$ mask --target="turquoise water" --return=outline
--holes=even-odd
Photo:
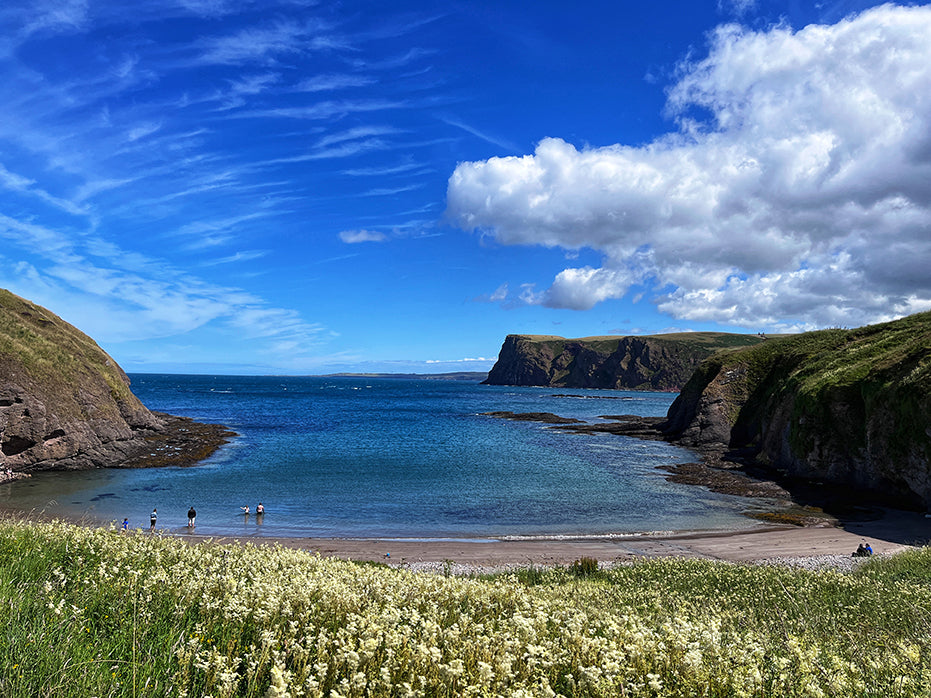
[[[240,435],[198,467],[39,474],[30,479],[0,488],[0,500],[10,506],[107,521],[128,518],[132,527],[148,527],[148,513],[157,506],[160,528],[184,533],[188,507],[197,508],[197,534],[227,535],[419,538],[592,535],[697,529],[739,529],[755,525],[740,513],[748,508],[747,500],[667,482],[655,466],[696,460],[691,452],[668,444],[608,435],[581,435],[558,432],[539,424],[495,419],[480,413],[499,410],[519,412],[544,411],[595,422],[603,414],[665,415],[674,394],[485,386],[473,382],[362,378],[200,376],[136,374],[131,377],[134,392],[148,408],[229,426]],[[243,516],[239,507],[260,502],[267,508],[265,517]]]

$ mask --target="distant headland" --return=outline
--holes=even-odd
[[[672,391],[680,390],[701,362],[716,354],[762,343],[766,338],[762,335],[754,335],[711,332],[697,332],[644,336],[608,336],[571,339],[546,335],[508,335],[485,382],[492,385],[540,386],[554,387]]]

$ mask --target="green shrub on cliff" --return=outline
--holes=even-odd
[[[670,422],[680,433],[703,418],[698,413],[713,399],[729,422],[731,448],[757,448],[760,459],[799,474],[851,485],[862,485],[931,502],[931,365],[931,313],[920,313],[896,321],[850,330],[833,329],[774,339],[754,347],[716,356],[703,364],[685,387],[670,412]]]

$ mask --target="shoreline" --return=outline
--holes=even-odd
[[[183,526],[157,529],[155,535],[167,535],[196,544],[239,544],[259,546],[279,545],[329,557],[362,562],[380,562],[396,568],[453,574],[466,574],[569,565],[583,557],[595,558],[603,568],[650,558],[698,558],[745,564],[766,563],[798,564],[812,568],[827,567],[850,569],[851,554],[860,543],[868,541],[877,555],[886,555],[931,543],[931,519],[920,513],[883,508],[882,516],[873,520],[840,522],[835,526],[809,526],[773,525],[748,530],[706,531],[580,536],[471,538],[389,538],[367,537],[326,538],[293,536],[235,535],[228,536],[202,535]],[[25,522],[59,520],[78,525],[101,528],[117,527],[117,522],[104,523],[50,516],[2,507],[0,518]],[[131,535],[151,535],[146,529],[131,529]]]

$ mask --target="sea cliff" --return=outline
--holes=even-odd
[[[19,473],[42,470],[191,464],[209,455],[232,434],[222,426],[200,424],[187,419],[149,411],[131,392],[129,379],[116,362],[90,338],[48,310],[0,288],[0,467]]]
[[[817,482],[824,488],[846,487],[870,491],[887,501],[931,508],[931,313],[922,313],[887,323],[850,330],[825,330],[771,340],[757,346],[708,358],[693,374],[669,410],[666,423],[660,427],[666,438],[699,449],[719,448],[737,459],[760,464],[791,477]]]
[[[679,391],[702,361],[718,353],[761,343],[765,340],[760,336],[709,332],[671,334],[647,336],[613,336],[570,339],[554,336],[532,335],[508,335],[485,383],[494,385],[547,386],[555,387]]]

